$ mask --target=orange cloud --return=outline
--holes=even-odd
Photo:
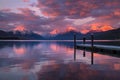
[[[54,35],[58,33],[59,31],[56,29],[54,29],[54,30],[49,33],[53,35]]]
[[[76,28],[72,27],[74,26],[68,25],[66,29],[67,33],[69,31],[75,30],[73,31],[76,31]]]
[[[113,29],[113,27],[105,24],[102,25],[100,24],[95,23],[97,24],[92,24],[91,26],[91,30],[100,31],[105,31]]]
[[[79,31],[84,34],[88,33],[90,31],[86,29]]]
[[[114,12],[115,17],[116,16],[120,16],[120,9],[116,9]]]
[[[91,27],[91,30],[98,30],[99,28],[98,27],[94,25],[94,26]]]
[[[90,28],[88,29],[85,28],[80,30],[81,33],[85,34],[91,31],[99,32],[102,31],[106,31],[114,29],[113,27],[107,24],[102,23],[104,24],[100,23],[93,23],[95,24],[90,24]]]
[[[107,30],[115,29],[110,26],[104,25],[106,26],[103,26],[99,29],[102,31],[109,31]]]
[[[42,14],[47,17],[52,18],[57,18],[55,17],[59,16],[59,12],[55,12],[53,11],[49,12],[45,11],[42,11]]]
[[[48,12],[44,11],[41,13],[45,16],[50,16],[50,14]]]
[[[14,29],[12,30],[16,31],[26,31],[27,30],[24,25],[19,25]]]

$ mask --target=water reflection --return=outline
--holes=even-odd
[[[64,52],[69,55],[69,54],[73,54],[73,48],[68,47],[61,45],[56,44],[54,43],[55,44],[50,44],[50,48],[56,53]]]
[[[119,75],[120,73],[120,71],[117,71],[115,72],[111,70],[97,70],[97,66],[96,69],[93,69],[93,67],[89,65],[75,62],[70,62],[68,63],[60,63],[62,64],[55,63],[51,65],[47,65],[43,66],[41,71],[38,72],[38,80],[116,80],[120,79]]]
[[[91,63],[93,66],[94,62],[94,54],[92,50],[91,52]]]
[[[24,55],[25,54],[27,49],[25,48],[27,47],[23,46],[18,47],[14,46],[13,49],[14,52],[19,55]]]
[[[85,54],[85,48],[83,51],[83,57],[87,56]]]
[[[46,79],[53,80],[89,80],[102,80],[100,79],[110,80],[114,79],[115,80],[119,80],[120,68],[120,58],[110,56],[97,53],[94,52],[94,56],[93,53],[83,50],[76,50],[76,54],[74,54],[73,42],[44,42],[38,41],[40,42],[0,42],[1,46],[0,44],[0,80],[48,80]],[[75,62],[74,60],[75,58]]]

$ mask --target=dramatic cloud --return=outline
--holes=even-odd
[[[34,15],[33,12],[28,9],[25,8],[25,9],[20,8],[21,12],[22,13],[16,14],[18,13],[6,12],[8,13],[3,12],[0,12],[0,28],[7,29],[7,26],[10,26],[12,24],[13,27],[14,25],[15,27],[21,24],[22,25],[23,25],[27,28],[31,30],[33,29],[34,31],[35,29],[38,30],[43,29],[41,28],[42,26],[40,25],[45,25],[49,22],[50,22],[48,19]],[[11,28],[10,30],[13,28],[12,26]],[[40,27],[40,29],[37,28]]]
[[[19,30],[19,25],[22,25],[25,29],[34,31],[38,33],[44,34],[48,33],[55,34],[71,30],[74,30],[79,31],[83,33],[89,32],[91,30],[104,31],[120,27],[120,0],[21,0],[20,4],[16,2],[13,1],[13,3],[7,3],[5,4],[3,0],[0,2],[7,6],[1,6],[0,11],[0,29],[6,30],[10,30],[18,28]],[[15,4],[13,8],[13,6],[10,7],[9,5],[12,5]],[[16,5],[18,4],[19,6]]]
[[[81,18],[90,16],[97,17],[102,16],[109,15],[113,14],[111,15],[118,16],[113,13],[117,10],[114,9],[118,9],[120,8],[119,4],[120,6],[120,0],[38,0],[38,7],[43,11],[41,12],[48,14],[45,16],[66,16],[72,18]]]
[[[38,0],[38,6],[45,17],[46,16],[50,18],[63,17],[66,19],[67,17],[67,21],[70,21],[75,26],[83,27],[81,26],[87,23],[88,23],[90,24],[86,26],[89,26],[95,23],[100,23],[101,27],[102,26],[106,26],[105,25],[109,26],[110,25],[115,28],[116,28],[120,27],[120,26],[115,24],[118,24],[120,21],[120,0]],[[103,21],[104,23],[104,25],[101,24]],[[78,27],[74,27],[76,28]],[[83,28],[79,28],[81,29]],[[91,29],[90,27],[89,29]]]
[[[6,12],[0,11],[0,28],[4,30],[11,30],[15,28],[15,29],[19,29],[20,28],[21,30],[21,27],[18,25],[22,25],[22,29],[24,28],[23,27],[28,30],[34,31],[40,33],[48,33],[50,32],[57,27],[61,27],[60,26],[60,25],[64,26],[60,23],[67,23],[67,21],[63,22],[65,21],[61,21],[61,18],[51,19],[43,17],[41,17],[37,15],[34,14],[34,11],[31,10],[27,8],[20,8],[18,9],[22,12],[20,13]],[[57,25],[58,23],[58,26]]]

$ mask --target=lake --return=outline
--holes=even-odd
[[[107,55],[105,55],[110,53],[103,54],[99,53],[93,53],[93,56],[90,51],[76,50],[76,55],[74,58],[74,54],[73,41],[27,41],[21,40],[23,41],[0,41],[0,80],[120,80],[120,58],[117,56],[113,56]],[[95,42],[96,44],[98,43],[102,44],[115,45],[119,46],[120,44],[119,45],[120,42],[116,42],[110,41],[111,42],[105,41],[102,42],[98,41],[100,42]],[[81,43],[81,40],[80,42],[77,43]]]

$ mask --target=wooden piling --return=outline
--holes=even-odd
[[[94,59],[94,52],[93,54],[94,48],[94,36],[95,35],[91,34],[91,62],[92,66],[94,62],[93,63]]]
[[[86,42],[86,38],[84,36],[83,40],[83,44],[84,46]],[[85,46],[83,49],[83,57],[85,57]]]
[[[83,44],[87,43],[86,42],[86,38],[84,36],[83,40]]]
[[[74,60],[76,60],[76,35],[74,33]]]
[[[93,51],[94,40],[94,37],[92,33],[91,36],[91,47]]]
[[[85,54],[85,48],[83,51],[83,57],[87,56]]]
[[[92,50],[91,52],[91,63],[93,66],[94,62],[94,54]]]

